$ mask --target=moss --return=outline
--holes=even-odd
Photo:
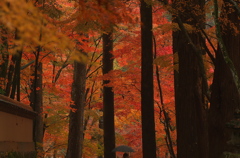
[[[240,153],[236,153],[224,152],[224,158],[240,158]]]

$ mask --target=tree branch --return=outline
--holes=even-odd
[[[193,42],[190,37],[188,33],[187,32],[186,28],[185,28],[181,19],[178,15],[176,18],[177,18],[177,22],[179,26],[179,27],[183,32],[185,35],[190,45],[192,46],[193,50],[197,56],[197,57],[199,60],[199,65],[200,69],[203,79],[203,81],[204,93],[207,99],[210,100],[210,96],[208,86],[207,79],[204,66],[203,60],[201,54],[202,54],[201,50],[198,49]]]
[[[238,91],[238,92],[240,96],[240,82],[239,77],[237,73],[237,70],[236,70],[232,60],[230,58],[228,54],[228,52],[223,40],[223,38],[221,32],[221,28],[218,15],[218,4],[217,0],[214,0],[214,16],[215,14],[214,18],[216,27],[216,33],[219,44],[224,60],[230,69],[231,73],[232,73],[233,79]]]

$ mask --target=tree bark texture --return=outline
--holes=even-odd
[[[20,101],[20,76],[22,55],[23,51],[21,50],[17,50],[15,55],[14,53],[12,56],[11,62],[10,64],[8,74],[7,83],[5,91],[6,92],[5,95],[10,97],[10,98],[14,99],[15,97],[16,91],[17,93],[17,100]],[[15,39],[18,40],[19,40],[18,30],[16,30],[15,33]]]
[[[216,63],[213,83],[212,88],[211,103],[209,113],[209,148],[211,152],[209,153],[209,157],[224,157],[223,154],[224,151],[228,151],[233,152],[233,149],[227,143],[230,139],[231,134],[230,130],[226,128],[226,123],[232,119],[233,119],[235,110],[239,108],[240,100],[239,93],[233,80],[233,77],[228,66],[225,61],[222,54],[219,48],[216,57]],[[235,32],[232,26],[235,25],[239,31],[240,24],[237,11],[230,2],[229,0],[226,0],[222,9],[221,18],[229,21],[224,24],[222,20],[221,30],[222,28],[222,35],[223,41],[225,45],[229,56],[232,60],[239,77],[240,71],[240,67],[239,63],[240,57],[240,34]]]
[[[116,156],[115,152],[111,152],[115,147],[115,133],[114,114],[114,95],[112,87],[103,86],[103,119],[104,139],[104,158],[115,158]],[[113,54],[112,56],[113,47],[112,32],[110,32],[106,34],[103,34],[103,74],[106,74],[112,70],[113,70]],[[109,83],[109,80],[105,80],[104,79],[103,84],[105,84]]]
[[[42,63],[40,62],[36,62],[32,67],[33,76],[34,76],[32,81],[31,79],[31,87],[30,100],[30,104],[33,109],[37,114],[36,118],[34,120],[33,139],[35,143],[35,147],[39,158],[43,157],[43,150],[42,146],[43,140],[43,109],[42,96],[43,98],[42,89]]]
[[[181,30],[173,32],[173,49],[174,53],[178,53],[178,63],[179,69],[178,73],[175,73],[175,94],[176,114],[177,136],[177,158],[207,158],[208,154],[208,144],[207,123],[205,98],[203,90],[203,75],[200,67],[202,66],[196,53],[186,36],[187,35]],[[187,1],[174,1],[173,6],[176,6],[173,8],[184,8],[184,10],[179,10],[173,17],[175,23],[179,17],[182,22],[195,26],[197,25],[196,21],[191,20],[191,6],[203,6],[204,1],[200,0],[189,0]],[[191,33],[187,32],[189,36],[195,47],[200,50],[201,46],[200,34],[195,32]]]
[[[17,100],[20,101],[20,74],[21,68],[20,70],[21,66],[22,54],[23,53],[21,49],[19,52],[18,50],[16,56],[15,54],[16,58],[16,61],[14,67],[14,74],[12,84],[10,98],[14,99],[15,97],[16,91],[17,93]]]
[[[0,47],[0,57],[1,61],[0,66],[0,94],[6,95],[5,86],[6,88],[6,82],[8,66],[9,61],[8,46],[7,29],[3,28],[2,27],[0,31],[1,39],[2,43]]]
[[[71,96],[74,103],[70,105],[72,109],[69,114],[69,126],[68,145],[66,157],[67,158],[82,158],[83,143],[84,137],[83,138],[84,132],[84,108],[86,103],[85,102],[85,96],[86,76],[86,65],[82,63],[75,61],[74,64],[74,72],[73,77],[72,92]]]
[[[142,66],[141,73],[141,109],[142,131],[142,142],[143,158],[156,158],[156,143],[155,131],[154,108],[154,104],[153,81],[153,45],[152,38],[153,40],[152,33],[152,6],[148,4],[143,0],[141,0],[140,12],[141,16],[141,59],[141,68]]]

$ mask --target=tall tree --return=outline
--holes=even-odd
[[[111,151],[115,148],[115,133],[114,114],[114,95],[112,87],[103,86],[103,119],[104,139],[104,157],[107,158],[115,158],[116,156],[114,152]],[[106,74],[112,70],[113,70],[113,54],[112,56],[113,46],[112,31],[103,34],[103,74]],[[110,80],[105,80],[104,79],[103,84],[108,84]]]
[[[178,58],[179,72],[175,74],[175,94],[177,135],[177,157],[180,158],[194,157],[195,158],[206,158],[208,150],[207,139],[208,140],[206,126],[207,128],[206,113],[206,104],[205,106],[206,93],[205,78],[203,72],[203,67],[201,49],[202,47],[201,34],[197,32],[187,32],[183,24],[185,23],[194,27],[199,26],[200,28],[202,20],[205,18],[200,16],[197,22],[192,19],[195,17],[195,12],[192,12],[192,8],[199,8],[195,11],[198,12],[202,9],[204,4],[204,0],[189,0],[185,1],[181,0],[175,0],[173,3],[173,8],[178,8],[173,16],[173,22],[177,22],[181,30],[173,32],[173,51],[178,54]]]
[[[223,156],[223,151],[232,151],[231,147],[227,143],[230,139],[231,134],[226,127],[226,123],[232,119],[233,119],[235,110],[239,107],[240,102],[239,89],[238,85],[236,85],[236,77],[232,73],[232,69],[229,69],[229,63],[231,61],[236,70],[238,77],[240,73],[240,67],[239,63],[240,55],[240,36],[239,32],[240,25],[238,12],[239,10],[235,7],[231,0],[225,0],[222,7],[221,12],[221,21],[218,19],[216,19],[216,25],[220,26],[215,28],[219,29],[218,34],[219,48],[216,55],[216,63],[213,83],[212,88],[211,103],[209,113],[209,148],[211,152],[209,152],[209,157],[219,157]],[[217,3],[214,7],[218,7]]]
[[[34,65],[32,65],[31,69],[32,74],[31,85],[31,91],[29,101],[30,99],[30,105],[37,114],[37,115],[34,120],[33,138],[35,143],[35,147],[38,154],[38,157],[43,157],[42,153],[43,151],[42,144],[43,146],[43,104],[42,99],[43,99],[42,80],[42,63],[40,62],[39,61],[40,48],[39,46],[37,52],[35,52],[36,57],[36,61]]]
[[[8,33],[6,28],[3,27],[5,26],[0,26],[1,45],[0,46],[0,57],[1,61],[0,66],[0,94],[2,94],[6,95],[6,91],[5,89],[7,74],[9,59],[8,46],[8,42],[7,33]]]
[[[81,158],[82,156],[83,146],[84,118],[84,108],[86,103],[85,102],[85,95],[86,75],[86,64],[75,61],[74,64],[72,91],[71,98],[72,96],[73,103],[70,105],[72,109],[70,110],[69,119],[69,125],[68,144],[66,158],[71,158],[75,157],[76,158]]]
[[[23,51],[22,50],[18,50],[16,55],[14,55],[16,59],[15,68],[14,70],[14,74],[13,78],[11,91],[10,98],[14,99],[15,98],[15,94],[17,91],[17,100],[20,101],[20,74],[21,68],[20,70],[21,66],[22,55]]]
[[[141,108],[142,130],[142,140],[143,158],[156,158],[156,143],[154,113],[154,103],[153,82],[153,45],[152,38],[153,40],[152,29],[152,8],[151,4],[147,4],[145,0],[141,0],[140,8],[141,24]]]
[[[42,74],[43,76],[43,71],[41,59],[41,53],[43,49],[40,45],[38,45],[33,53],[35,56],[35,64],[32,65],[32,74],[31,83],[30,87],[31,91],[29,98],[30,102],[30,105],[37,114],[36,118],[35,116],[33,127],[34,125],[33,133],[33,137],[35,144],[35,148],[37,153],[37,157],[41,158],[44,157],[43,150],[43,139],[44,135],[43,110],[43,89],[42,82],[43,84],[43,79]],[[19,70],[15,68],[16,69],[15,74],[13,80],[14,82],[15,77],[19,77],[20,79],[20,65],[19,60],[17,63],[16,61],[16,66],[19,66]],[[44,5],[44,1],[42,0],[37,0],[35,4]],[[42,41],[42,37],[43,33],[40,29],[39,32],[39,41]],[[16,33],[17,39],[18,37],[18,31],[17,29]],[[19,57],[20,62],[21,61],[21,57]]]
[[[7,85],[5,90],[5,94],[6,96],[10,96],[10,98],[14,99],[17,91],[17,100],[20,101],[20,73],[21,69],[22,52],[23,54],[22,48],[20,49],[18,49],[15,54],[13,54],[11,59],[11,63],[9,67],[9,71],[7,68],[5,71],[8,72]],[[15,38],[16,40],[20,40],[19,34],[17,29],[16,28],[15,34]],[[5,61],[4,61],[5,64],[9,62]],[[4,70],[2,71],[4,72]],[[6,54],[5,55],[6,57]],[[6,58],[5,59],[6,61]]]

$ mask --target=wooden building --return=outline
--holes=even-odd
[[[0,95],[0,153],[3,154],[14,152],[15,153],[22,153],[28,155],[27,153],[31,153],[34,152],[35,148],[33,140],[33,120],[36,115],[36,114],[32,109],[31,107],[17,101],[9,98],[2,95]]]

